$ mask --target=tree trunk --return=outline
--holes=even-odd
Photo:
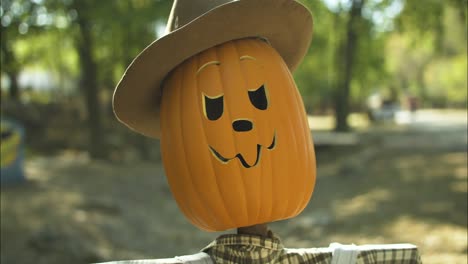
[[[19,94],[18,77],[18,72],[15,70],[11,71],[10,70],[7,74],[9,78],[10,83],[9,90],[9,95],[11,99],[15,101],[19,101],[20,93]]]
[[[364,0],[353,0],[351,9],[349,14],[349,18],[347,26],[347,36],[344,48],[344,61],[341,68],[340,65],[338,71],[342,81],[337,82],[339,86],[336,93],[335,100],[336,121],[335,128],[336,131],[349,131],[349,126],[347,120],[349,112],[349,105],[350,85],[352,78],[352,70],[355,50],[357,41],[358,31],[358,23],[361,17],[362,8],[364,4]]]
[[[20,96],[18,83],[17,79],[19,73],[17,65],[17,61],[14,53],[12,49],[11,42],[8,42],[9,39],[7,35],[7,28],[2,27],[1,34],[1,51],[3,59],[2,62],[2,69],[8,77],[10,82],[8,93],[10,98],[14,101],[19,101],[19,96]]]
[[[89,149],[91,157],[96,158],[104,158],[106,155],[106,147],[103,140],[103,132],[101,116],[101,109],[98,94],[97,71],[96,63],[93,56],[93,42],[90,22],[87,16],[89,14],[88,1],[75,1],[78,12],[79,13],[77,21],[79,28],[79,32],[77,42],[77,48],[79,56],[79,60],[81,75],[81,85],[84,92],[86,102],[89,134]]]
[[[416,81],[416,82],[418,89],[418,96],[420,101],[421,107],[423,107],[430,101],[429,98],[424,78],[424,74],[432,58],[421,63],[417,70]]]
[[[132,135],[132,143],[135,144],[136,149],[139,153],[139,157],[143,160],[150,160],[154,158],[152,154],[151,148],[158,147],[159,142],[158,140],[150,139],[144,136],[138,134],[136,135]],[[125,66],[128,67],[134,59],[134,54],[130,54],[126,48],[124,51],[126,53],[122,54],[123,59],[124,57]],[[128,44],[126,42],[131,40],[135,38],[131,31],[126,31],[123,40],[122,44],[124,47]],[[135,11],[134,7],[130,1],[128,1],[126,7],[129,13]],[[125,21],[122,21],[122,27],[125,27]],[[156,158],[159,159],[159,157]]]

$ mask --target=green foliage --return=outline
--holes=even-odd
[[[101,82],[106,83],[111,89],[120,78],[124,70],[132,60],[143,48],[156,39],[156,26],[166,20],[169,13],[171,2],[167,0],[161,1],[139,0],[131,1],[118,1],[113,5],[109,5],[106,1],[92,2],[92,12],[87,14],[93,23],[93,29],[94,39],[96,40],[94,54],[98,63],[98,67],[101,71]]]
[[[2,71],[12,67],[20,69],[30,68],[51,70],[57,75],[63,75],[67,78],[75,79],[79,78],[77,54],[76,50],[77,32],[76,20],[78,16],[84,16],[91,22],[94,44],[93,53],[98,64],[98,75],[101,83],[107,83],[109,87],[115,85],[126,67],[139,52],[156,38],[156,25],[164,22],[170,10],[171,1],[167,0],[156,1],[148,0],[139,0],[117,1],[110,5],[108,1],[68,0],[16,1],[4,0],[2,4],[2,39],[8,42],[2,44]],[[15,58],[11,62],[4,59],[4,47],[12,47]],[[3,37],[8,34],[8,38]]]
[[[302,94],[306,98],[305,103],[310,105],[308,109],[322,108],[323,104],[329,107],[333,105],[335,93],[340,87],[340,70],[344,62],[344,47],[346,39],[346,30],[348,18],[349,6],[348,1],[338,1],[338,5],[330,7],[330,4],[337,3],[330,1],[302,1],[307,7],[311,9],[314,17],[314,34],[311,47],[303,63],[294,74]],[[358,36],[354,62],[352,66],[352,79],[351,100],[355,106],[362,107],[366,97],[377,87],[388,80],[388,74],[385,68],[385,55],[384,51],[387,33],[380,30],[371,17],[363,15],[357,24]],[[382,11],[393,1],[368,1],[364,11],[370,14],[375,11]]]
[[[424,105],[445,106],[466,106],[467,75],[466,61],[467,55],[466,45],[467,41],[466,28],[466,1],[441,1],[431,0],[422,5],[415,1],[407,0],[403,11],[397,19],[398,31],[391,34],[387,43],[387,53],[392,55],[387,61],[387,66],[394,83],[400,84],[400,90],[420,97]]]
[[[466,77],[467,71],[467,64],[465,55],[461,55],[456,57],[448,59],[449,58],[442,58],[432,62],[425,73],[425,80],[427,84],[428,93],[432,100],[439,102],[445,102],[453,106],[465,106],[467,98],[467,81]]]
[[[399,94],[411,93],[422,96],[428,102],[442,89],[447,100],[456,102],[467,99],[463,92],[466,86],[466,0],[425,0],[423,5],[420,1],[406,0],[366,0],[362,15],[357,27],[358,39],[352,71],[351,92],[349,99],[355,107],[362,107],[366,97],[375,90],[396,89]],[[99,86],[111,91],[132,59],[147,45],[157,38],[156,32],[164,27],[172,2],[168,0],[135,0],[113,1],[69,0],[44,0],[38,1],[16,0],[3,0],[1,5],[2,25],[2,74],[29,69],[38,69],[50,71],[59,79],[74,80],[76,90],[79,76],[78,55],[76,48],[78,32],[77,18],[83,16],[91,22],[93,45],[93,55],[96,61]],[[343,44],[346,40],[346,25],[349,16],[350,0],[331,1],[301,0],[314,14],[314,32],[312,44],[303,62],[294,74],[308,109],[313,112],[332,107],[335,93],[340,83],[339,67],[343,64]]]
[[[302,1],[312,12],[314,20],[314,28],[312,42],[311,46],[302,63],[294,74],[298,87],[303,95],[306,108],[313,113],[321,110],[325,107],[331,107],[333,98],[333,90],[336,84],[337,75],[335,66],[336,56],[336,47],[344,31],[340,32],[339,27],[334,26],[340,22],[341,18],[336,14],[332,13],[322,2],[316,1]],[[332,28],[337,30],[331,30]]]
[[[362,108],[368,95],[377,91],[397,100],[404,95],[417,95],[422,102],[429,106],[436,101],[439,106],[442,100],[444,105],[466,105],[466,45],[467,41],[466,30],[466,0],[428,0],[423,2],[408,0],[366,0],[361,20],[358,24],[358,43],[352,70],[352,75],[350,100],[355,109]],[[302,0],[304,4],[311,9],[314,16],[315,25],[312,45],[303,63],[296,72],[295,77],[309,110],[320,108],[324,104],[330,106],[334,93],[339,87],[340,78],[338,69],[344,61],[342,55],[342,45],[346,38],[346,24],[351,1],[312,1]]]

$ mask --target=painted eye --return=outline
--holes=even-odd
[[[222,95],[214,98],[208,96],[204,94],[203,95],[203,103],[205,116],[210,120],[216,120],[220,118],[222,116],[224,108],[223,97]]]
[[[268,106],[268,101],[266,93],[265,87],[263,84],[261,87],[256,90],[249,90],[248,93],[250,101],[254,107],[255,106],[258,109],[262,110],[266,110]]]

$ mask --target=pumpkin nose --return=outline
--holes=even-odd
[[[249,131],[252,129],[253,125],[251,121],[247,120],[237,120],[232,123],[232,125],[234,130],[238,132],[244,132]]]

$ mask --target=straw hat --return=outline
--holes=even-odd
[[[278,51],[292,72],[297,67],[307,51],[312,37],[312,18],[309,10],[299,3],[293,0],[175,0],[168,21],[166,34],[146,47],[134,60],[127,69],[115,90],[113,100],[114,113],[119,120],[130,128],[144,135],[155,138],[160,138],[159,112],[161,97],[161,85],[166,75],[183,61],[200,52],[217,45],[231,40],[249,37],[260,37],[266,39]]]

